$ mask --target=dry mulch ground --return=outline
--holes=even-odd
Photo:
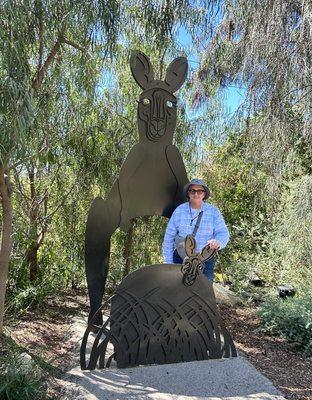
[[[71,339],[71,321],[73,317],[87,311],[87,295],[83,292],[72,291],[55,298],[50,297],[41,309],[36,311],[28,311],[18,321],[11,319],[6,321],[6,335],[0,337],[0,359],[8,350],[10,343],[21,350],[28,352],[45,371],[45,376],[48,382],[48,393],[49,399],[60,399],[58,388],[58,378],[68,369],[73,366],[75,344]],[[221,314],[236,344],[238,351],[242,352],[257,369],[272,381],[275,386],[282,392],[287,399],[296,400],[312,400],[311,384],[312,380],[312,362],[301,357],[294,347],[281,338],[271,337],[261,332],[259,328],[260,321],[256,314],[256,308],[249,306],[231,307],[221,306]]]
[[[257,314],[257,308],[248,306],[231,308],[222,305],[221,314],[223,319],[235,342],[237,350],[245,355],[248,360],[264,375],[272,381],[275,387],[279,389],[287,399],[296,400],[312,400],[312,361],[303,358],[295,347],[282,338],[269,336],[260,331],[260,320]]]
[[[13,346],[17,351],[28,353],[43,370],[43,376],[47,383],[47,391],[48,399],[60,400],[58,379],[65,372],[74,365],[75,361],[76,343],[72,341],[72,335],[71,324],[73,317],[88,311],[87,298],[85,291],[68,291],[67,293],[63,293],[57,297],[50,297],[46,301],[40,308],[34,311],[27,311],[21,317],[8,319],[5,324],[5,335],[0,336],[0,362]]]

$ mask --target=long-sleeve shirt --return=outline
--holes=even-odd
[[[214,239],[218,241],[221,249],[227,245],[230,235],[220,210],[215,206],[204,202],[201,210],[191,208],[189,202],[186,202],[177,207],[173,213],[168,223],[165,234],[162,247],[165,263],[173,263],[174,242],[176,234],[182,237],[192,234],[200,211],[202,210],[203,212],[199,227],[195,236],[196,244],[196,251],[200,252],[210,239]]]

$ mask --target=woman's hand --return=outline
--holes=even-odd
[[[221,246],[219,242],[220,241],[214,240],[216,239],[212,239],[208,241],[208,245],[209,244],[211,249],[215,250],[219,250]]]

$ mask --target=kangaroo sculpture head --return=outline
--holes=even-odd
[[[152,66],[148,57],[140,51],[134,51],[131,53],[130,64],[131,70],[133,77],[139,86],[143,89],[138,102],[138,127],[140,135],[140,141],[162,142],[168,144],[172,143],[173,136],[176,124],[177,106],[177,100],[174,94],[183,84],[187,75],[188,66],[186,57],[179,57],[172,61],[166,71],[166,76],[164,81],[160,80],[155,80]]]
[[[191,286],[195,282],[196,278],[199,274],[203,272],[204,268],[204,263],[216,254],[216,250],[211,249],[209,243],[202,249],[201,253],[197,253],[195,249],[196,249],[196,243],[195,238],[191,235],[187,235],[185,239],[185,248],[186,256],[184,260],[182,265],[181,270],[183,274],[183,278],[182,281],[185,286]]]

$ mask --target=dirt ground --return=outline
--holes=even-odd
[[[221,314],[226,325],[231,334],[238,350],[243,353],[246,357],[259,371],[273,382],[274,386],[278,388],[287,399],[296,400],[312,400],[312,360],[307,360],[302,357],[296,347],[280,337],[274,337],[264,334],[260,329],[260,320],[256,314],[257,309],[253,307],[239,307],[231,308],[222,306],[221,310]]]
[[[49,399],[60,399],[58,380],[66,370],[70,368],[78,361],[74,356],[74,350],[78,344],[72,341],[71,323],[72,318],[88,310],[86,293],[81,291],[69,291],[56,298],[49,298],[45,304],[39,310],[27,312],[17,320],[10,319],[6,321],[5,335],[0,336],[0,359],[7,352],[10,345],[30,354],[39,365],[44,369],[47,382]],[[256,314],[256,308],[249,306],[230,307],[222,306],[220,310],[225,323],[232,335],[238,351],[242,352],[257,369],[272,381],[275,386],[282,392],[287,399],[296,400],[312,400],[312,361],[304,360],[293,345],[280,338],[267,336],[259,330],[260,321]]]

